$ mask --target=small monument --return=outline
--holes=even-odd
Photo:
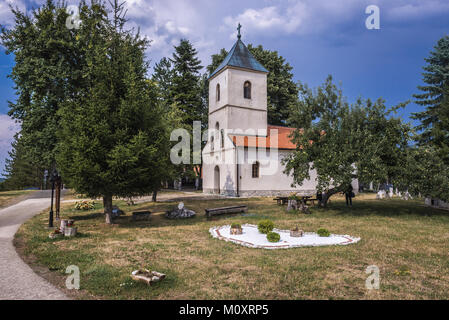
[[[183,202],[180,202],[177,208],[171,211],[168,211],[166,214],[166,218],[171,219],[182,219],[191,218],[195,216],[197,214],[194,211],[186,209]]]

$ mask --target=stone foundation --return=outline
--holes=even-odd
[[[242,190],[238,192],[240,197],[274,197],[283,196],[283,197],[290,196],[293,192],[301,196],[316,196],[316,190]],[[237,197],[236,192],[232,190],[232,191],[221,192],[220,196],[221,195],[231,197]],[[208,194],[215,194],[214,189],[203,189],[203,193]]]

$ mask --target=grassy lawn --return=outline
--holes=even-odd
[[[8,191],[0,192],[0,208],[3,208],[8,206],[14,203],[22,197],[34,192],[33,190],[20,190],[16,191]]]
[[[65,282],[64,273],[67,266],[78,265],[81,271],[81,298],[138,299],[449,299],[449,212],[424,207],[419,201],[385,200],[374,200],[370,194],[355,198],[353,208],[346,208],[342,199],[333,200],[328,209],[312,209],[313,215],[287,213],[270,198],[211,200],[184,200],[187,208],[195,210],[198,214],[194,219],[183,221],[170,221],[163,217],[164,211],[175,206],[176,202],[147,203],[129,207],[122,202],[115,203],[127,212],[127,216],[117,220],[117,226],[105,226],[100,202],[93,211],[86,212],[74,211],[74,203],[64,205],[62,217],[75,219],[80,232],[78,237],[70,239],[50,240],[46,227],[47,212],[35,217],[22,226],[16,236],[16,242],[24,246],[23,253],[40,265],[52,270],[53,281],[63,287]],[[306,231],[315,231],[322,226],[337,234],[349,234],[363,239],[354,245],[271,250],[253,249],[211,238],[209,227],[235,222],[256,224],[263,218],[273,219],[277,228],[288,229],[296,224]],[[129,274],[141,266],[168,274],[166,280],[151,287],[131,281]],[[204,208],[246,203],[249,207],[248,215],[223,216],[215,220],[207,220],[204,215]],[[366,268],[374,264],[380,268],[380,290],[365,290]],[[130,222],[131,211],[148,209],[155,213],[150,222]]]

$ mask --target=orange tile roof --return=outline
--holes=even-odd
[[[277,126],[268,125],[267,130],[267,137],[257,136],[259,137],[254,136],[234,135],[229,135],[235,145],[241,147],[261,147],[293,150],[296,149],[296,145],[291,142],[291,138],[290,136],[296,128],[293,128]],[[273,130],[277,130],[277,134],[271,131]],[[273,134],[273,136],[270,135]]]

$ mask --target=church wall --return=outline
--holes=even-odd
[[[219,166],[220,180],[220,194],[230,196],[235,196],[237,188],[236,183],[236,168],[234,158],[235,160],[235,151],[234,147],[229,147],[230,140],[227,138],[228,141],[225,142],[225,148],[219,148],[219,144],[215,144],[214,152],[211,152],[210,143],[207,144],[203,152],[203,193],[216,193],[215,176],[215,167]]]
[[[258,111],[247,109],[227,106],[209,115],[209,128],[214,128],[218,121],[220,129],[226,128],[232,130],[242,130],[241,134],[242,133],[248,133],[247,129],[251,129],[255,132],[251,134],[257,134],[258,130],[267,130],[267,111]],[[235,131],[232,132],[228,131],[228,134],[235,133],[239,133]],[[267,133],[265,131],[264,134],[259,135],[264,135]]]
[[[306,181],[302,186],[291,187],[294,178],[283,173],[285,167],[281,162],[282,159],[292,151],[285,150],[278,150],[278,159],[277,168],[275,171],[267,170],[268,172],[274,174],[264,175],[263,162],[261,160],[260,178],[252,178],[252,166],[253,160],[248,160],[248,151],[245,152],[245,164],[240,164],[240,193],[242,196],[287,195],[294,192],[302,194],[316,194],[316,173],[313,169],[310,174],[312,179]]]
[[[228,85],[229,73],[229,69],[225,69],[225,70],[221,72],[209,81],[209,113],[210,113],[228,104],[229,104],[229,90]],[[217,101],[216,92],[216,88],[217,84],[220,84],[220,101]]]

